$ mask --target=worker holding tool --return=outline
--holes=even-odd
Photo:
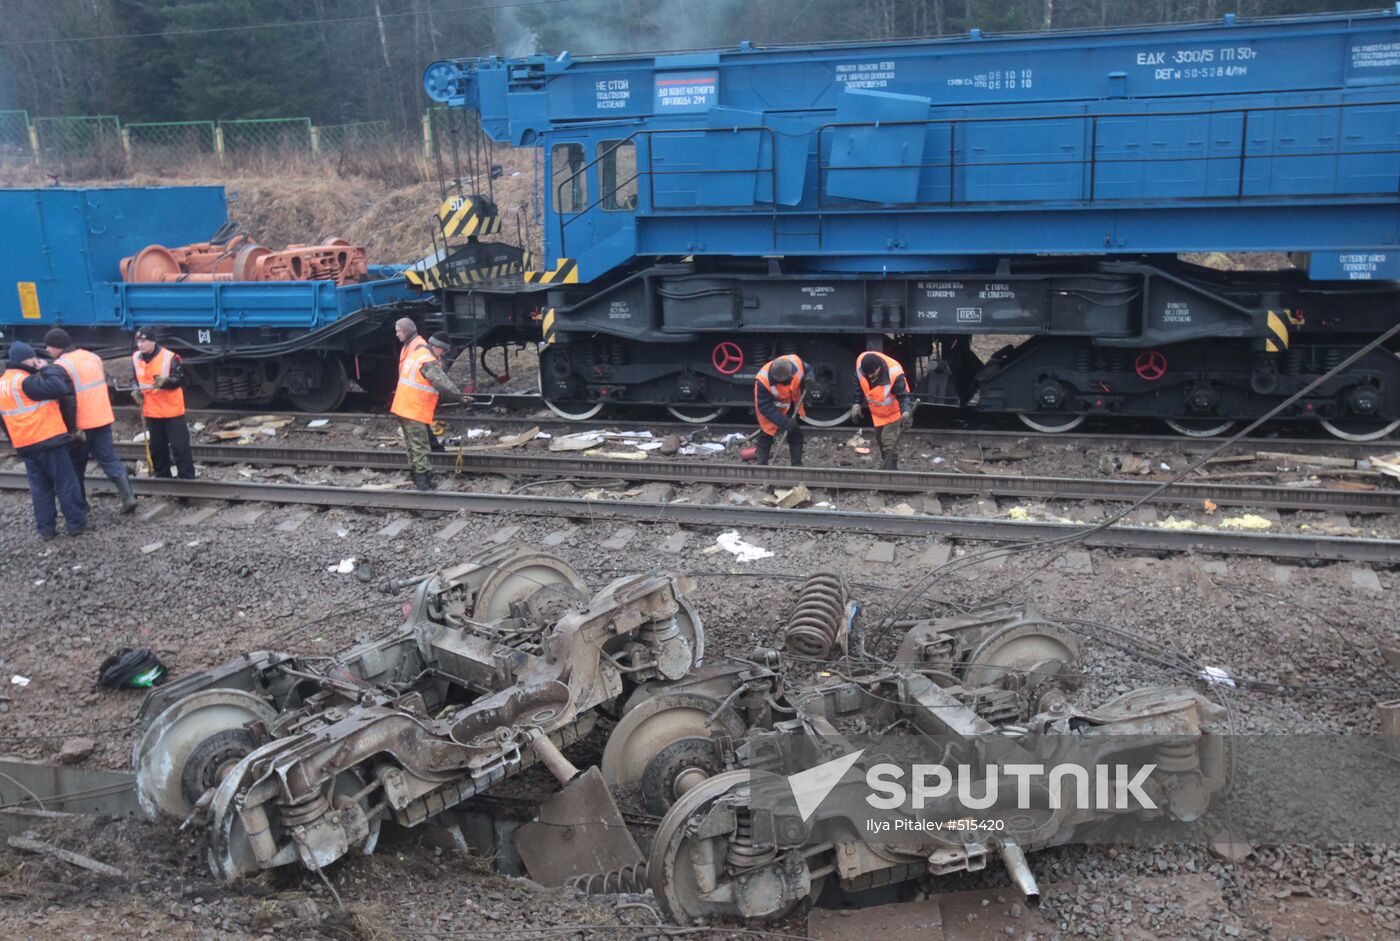
[[[125,467],[116,455],[113,443],[114,416],[103,361],[99,355],[75,346],[69,334],[61,328],[53,328],[46,333],[44,341],[48,354],[69,376],[75,393],[77,426],[83,433],[83,439],[70,450],[84,504],[86,509],[85,473],[89,457],[95,458],[103,472],[115,486],[121,499],[121,511],[130,514],[137,506]]]
[[[56,536],[56,496],[70,535],[78,535],[88,530],[87,518],[79,486],[69,452],[77,422],[71,382],[60,367],[44,364],[29,344],[16,341],[10,345],[6,370],[0,378],[0,415],[11,443],[24,462],[30,488],[33,511],[40,538],[46,541]]]
[[[148,452],[153,477],[171,478],[172,455],[180,479],[192,479],[196,477],[185,413],[183,385],[186,378],[181,357],[160,345],[152,327],[141,327],[135,334],[137,352],[132,356],[136,385],[132,397],[140,404],[147,433]]]
[[[768,465],[773,452],[785,439],[788,443],[792,467],[802,466],[803,436],[799,418],[805,415],[803,400],[805,393],[802,383],[807,367],[796,354],[787,354],[765,363],[756,374],[754,387],[756,412],[760,430],[757,446],[757,464]]]
[[[876,351],[865,351],[857,357],[857,378],[864,401],[876,430],[877,450],[885,470],[897,470],[897,448],[903,432],[912,424],[914,404],[903,367],[892,357]],[[852,419],[859,418],[862,406],[858,400],[852,408]]]
[[[443,366],[451,342],[446,333],[436,333],[426,343],[419,335],[412,321],[405,318],[396,323],[396,334],[404,346],[401,353],[399,379],[390,411],[399,418],[415,490],[425,491],[437,489],[432,479],[431,450],[431,428],[440,396],[448,396],[467,405],[473,401],[449,379]]]

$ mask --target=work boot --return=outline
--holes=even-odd
[[[137,508],[137,502],[133,492],[129,477],[124,474],[113,481],[121,499],[121,513],[130,514]]]
[[[799,467],[803,466],[803,448],[804,442],[800,439],[793,441],[790,437],[788,442],[791,461],[791,466],[795,467]]]
[[[419,473],[415,472],[413,476],[416,490],[425,492],[434,490],[436,487],[432,481],[430,473]]]
[[[772,447],[772,440],[761,436],[756,447],[756,453],[755,460],[758,465],[765,466],[770,463]]]
[[[884,470],[892,471],[897,470],[897,455],[891,454],[884,458],[883,467]]]
[[[69,536],[78,536],[86,533],[93,528],[92,523],[85,523],[84,525],[77,527],[68,527],[66,531]]]

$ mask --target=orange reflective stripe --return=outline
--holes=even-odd
[[[65,434],[67,430],[58,403],[54,401],[38,401],[30,399],[23,393],[22,382],[29,375],[25,370],[11,369],[0,376],[0,418],[4,423],[13,447],[18,450]]]
[[[183,389],[159,389],[154,385],[156,377],[168,377],[175,361],[175,356],[170,350],[162,348],[150,362],[143,361],[140,352],[133,354],[133,364],[137,386],[143,392],[142,413],[145,417],[158,418],[179,417],[185,413]]]
[[[785,414],[791,413],[793,404],[798,399],[801,383],[806,371],[805,363],[796,354],[787,354],[762,365],[755,377],[755,410],[760,428],[769,436],[776,436],[779,428],[764,416],[758,405],[758,389],[760,385],[773,396]],[[792,363],[794,370],[793,378],[789,382],[775,387],[769,377],[769,368],[778,359],[786,359]],[[805,407],[798,406],[798,414],[806,416]]]
[[[114,417],[103,364],[100,357],[87,350],[75,349],[63,353],[56,362],[67,371],[72,379],[76,395],[78,427],[83,430],[101,427],[114,423]]]
[[[440,394],[427,380],[423,373],[423,368],[437,359],[424,343],[406,352],[402,358],[398,383],[391,407],[391,413],[403,418],[428,424],[432,423]]]
[[[897,379],[905,375],[903,368],[897,361],[885,354],[875,351],[866,351],[857,358],[856,370],[858,382],[867,402],[871,415],[873,425],[880,427],[900,420],[902,413],[898,400],[894,393],[894,384]],[[873,387],[860,370],[861,361],[870,356],[877,357],[884,362],[889,374],[888,383]]]

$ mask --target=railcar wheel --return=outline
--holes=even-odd
[[[679,421],[691,424],[703,425],[716,420],[726,411],[726,407],[716,407],[712,409],[703,405],[682,406],[672,405],[667,407],[667,411]]]
[[[1019,420],[1028,427],[1039,432],[1051,434],[1065,433],[1078,427],[1085,421],[1085,416],[1051,413],[1016,413]]]
[[[1203,419],[1164,419],[1164,423],[1170,428],[1180,434],[1188,437],[1201,438],[1217,437],[1226,433],[1234,426],[1234,422],[1227,420]]]
[[[510,617],[514,606],[521,605],[545,617],[561,615],[560,609],[588,601],[588,589],[586,583],[574,568],[555,556],[542,552],[526,551],[501,561],[483,583],[474,601],[470,617],[478,621],[490,622]]]
[[[586,421],[592,419],[600,413],[606,403],[598,402],[590,406],[586,403],[580,402],[555,402],[543,397],[542,375],[539,381],[539,390],[544,402],[548,409],[561,418],[571,421]]]
[[[806,415],[802,416],[801,420],[808,425],[821,428],[837,427],[850,421],[850,408],[840,409],[828,406],[808,408]]]
[[[331,356],[323,358],[314,358],[309,360],[316,373],[318,380],[313,387],[299,393],[288,391],[288,397],[292,405],[304,412],[334,412],[343,402],[348,390],[348,380],[343,363],[338,357]]]
[[[1350,419],[1332,420],[1322,419],[1321,424],[1330,434],[1342,440],[1354,442],[1365,442],[1378,440],[1386,437],[1400,427],[1400,421],[1387,422],[1365,419]]]
[[[600,763],[604,780],[612,790],[642,781],[648,768],[668,747],[687,739],[709,739],[721,735],[737,741],[746,731],[743,720],[733,709],[710,697],[694,693],[674,691],[658,694],[627,712],[610,735]]]
[[[255,721],[271,722],[277,710],[253,694],[236,689],[216,688],[203,690],[180,699],[162,711],[148,727],[132,751],[138,802],[148,817],[155,820],[165,817],[182,822],[189,816],[204,789],[220,782],[234,762],[252,750],[252,737],[224,734],[240,732]]]

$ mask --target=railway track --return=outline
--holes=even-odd
[[[980,443],[998,447],[1026,444],[1153,452],[1200,453],[1217,446],[1219,438],[1190,438],[1183,435],[1098,432],[1043,433],[1024,428],[913,427],[906,432],[906,440],[930,448],[942,443]],[[539,426],[542,430],[580,432],[591,429],[648,430],[659,435],[675,433],[683,437],[702,427],[712,433],[753,432],[753,422],[714,422],[698,425],[666,420],[615,420],[600,418],[587,421],[573,421],[554,416],[485,414],[445,409],[439,417],[455,426]],[[1242,439],[1230,451],[1271,450],[1310,454],[1324,453],[1359,458],[1400,450],[1400,440],[1387,439],[1371,442],[1348,442],[1330,436],[1306,437],[1278,437],[1261,434]],[[317,419],[351,423],[382,421],[390,425],[396,419],[381,412],[340,412],[316,413],[262,409],[214,409],[188,410],[191,420],[210,420],[261,415],[293,418],[301,422]],[[831,428],[807,427],[804,432],[810,436],[851,436],[863,427],[850,424]],[[133,406],[115,406],[117,414],[139,422],[139,409]],[[536,396],[521,396],[541,407]]]
[[[1083,524],[944,516],[912,516],[817,509],[791,509],[703,504],[602,501],[574,498],[463,493],[446,491],[426,492],[199,480],[141,479],[132,482],[139,495],[189,499],[409,511],[494,513],[592,522],[620,520],[655,523],[794,530],[836,531],[910,537],[940,536],[954,539],[1017,543],[1069,536],[1086,530]],[[1381,565],[1400,565],[1400,540],[1166,529],[1117,525],[1090,532],[1080,540],[1086,546],[1154,552],[1197,552],[1295,560],[1349,561]],[[28,490],[28,478],[22,473],[0,472],[0,490]],[[112,490],[110,481],[93,479],[88,484],[92,491]]]
[[[789,487],[799,484],[840,491],[844,490],[1087,501],[1134,502],[1159,487],[1154,480],[1094,479],[815,467],[762,466],[734,463],[589,458],[495,452],[447,452],[431,455],[436,470],[518,477],[609,479],[732,486]],[[1218,505],[1367,514],[1400,513],[1400,490],[1358,491],[1242,484],[1180,482],[1151,499],[1153,504],[1201,506],[1206,499]],[[195,461],[212,464],[288,465],[402,471],[405,459],[399,451],[327,449],[258,446],[197,445],[192,448]],[[116,448],[123,459],[138,460],[146,455],[143,446],[122,444]]]

